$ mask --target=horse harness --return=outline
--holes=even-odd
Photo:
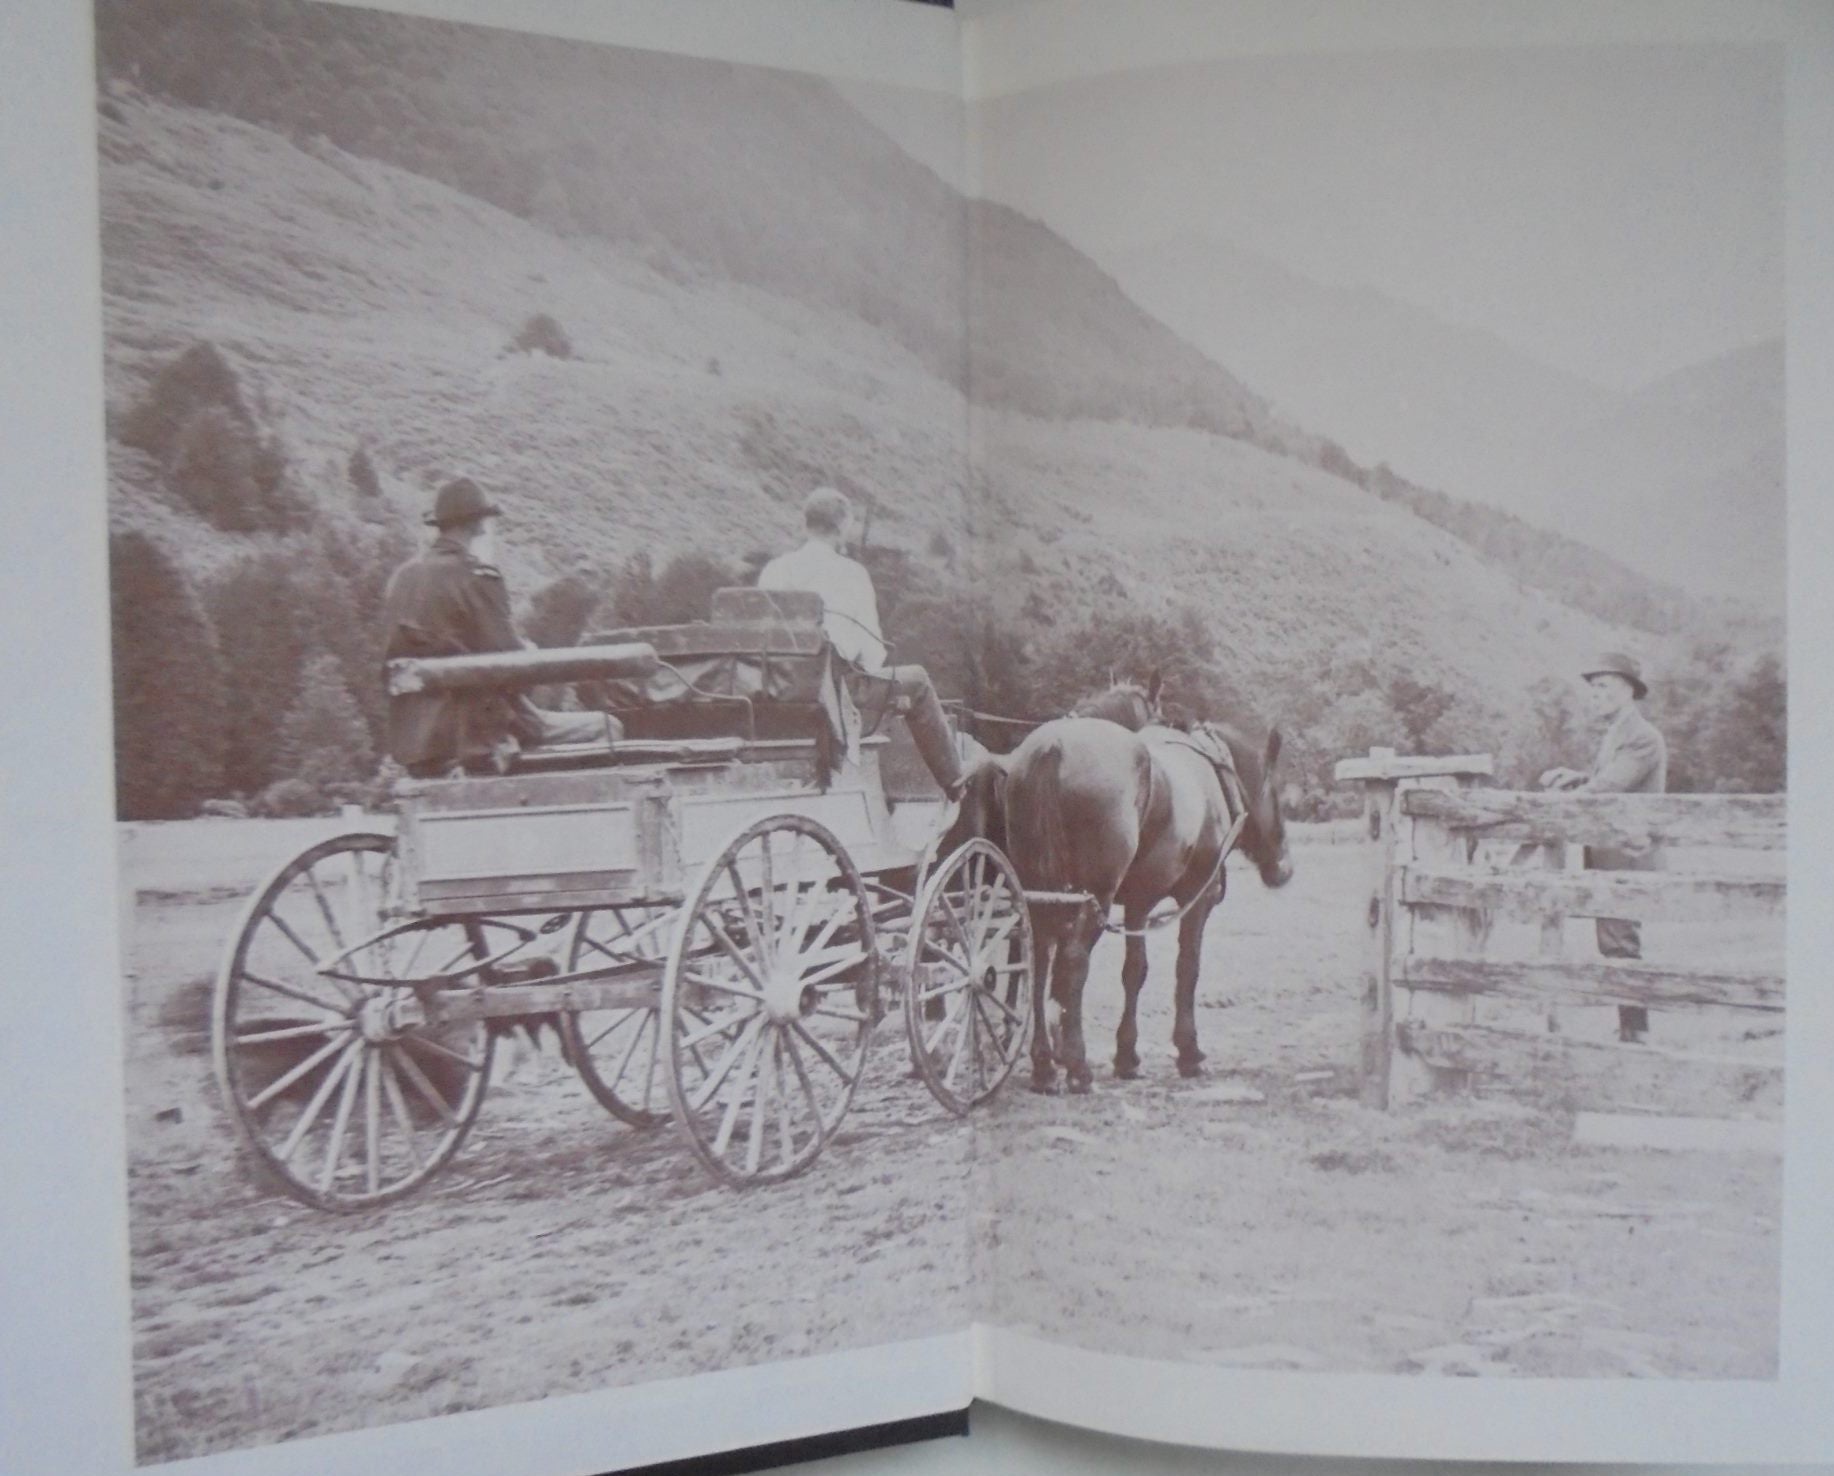
[[[1219,781],[1230,820],[1212,873],[1188,901],[1173,911],[1149,916],[1139,928],[1130,929],[1105,919],[1100,925],[1103,932],[1132,938],[1143,937],[1153,931],[1180,921],[1205,897],[1218,880],[1248,818],[1248,805],[1246,792],[1227,744],[1206,729],[1176,731],[1167,737],[1155,740],[1155,746],[1186,748],[1198,754],[1210,764]]]

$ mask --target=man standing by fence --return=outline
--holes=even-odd
[[[1665,793],[1668,755],[1663,737],[1636,705],[1648,692],[1637,661],[1622,652],[1606,652],[1583,674],[1594,714],[1607,722],[1598,751],[1589,772],[1554,767],[1539,778],[1543,788],[1616,793]],[[1599,954],[1609,958],[1636,959],[1641,957],[1641,927],[1633,919],[1597,918],[1596,933]],[[1587,846],[1585,865],[1594,870],[1658,870],[1661,861],[1654,845],[1637,850]],[[1619,1038],[1627,1042],[1641,1042],[1648,1032],[1648,1012],[1644,1006],[1619,1005]]]

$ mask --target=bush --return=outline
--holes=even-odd
[[[327,652],[311,657],[302,671],[298,695],[279,728],[280,763],[290,778],[302,781],[322,793],[331,785],[365,778],[373,772],[375,761],[367,725],[348,689],[337,658]]]
[[[121,819],[181,818],[195,814],[204,801],[222,790],[224,767],[226,704],[222,663],[208,618],[180,568],[145,534],[130,530],[111,537],[110,560],[117,813]]]
[[[232,532],[283,531],[308,523],[311,507],[292,482],[287,454],[277,438],[263,431],[229,362],[217,347],[205,341],[187,349],[154,377],[145,396],[123,416],[114,430],[122,444],[147,452],[159,464],[167,490],[216,527]]]
[[[594,612],[601,602],[601,591],[581,573],[566,573],[538,589],[531,598],[528,615],[522,623],[523,632],[537,645],[543,647],[563,647],[577,644]]]
[[[286,778],[267,786],[251,803],[250,808],[255,815],[265,818],[300,818],[333,813],[334,803],[328,794],[318,786],[300,778]]]
[[[563,360],[573,358],[574,352],[570,340],[556,319],[544,313],[529,317],[509,345],[511,352],[539,353]]]
[[[360,499],[367,500],[378,499],[382,494],[382,487],[379,475],[366,448],[360,444],[352,452],[347,464],[347,474],[352,487]]]

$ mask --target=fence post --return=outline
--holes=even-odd
[[[1430,1042],[1432,1031],[1470,1025],[1476,1020],[1476,996],[1410,990],[1406,1002],[1405,1019],[1397,1023],[1397,1037],[1404,1047],[1391,1071],[1391,1102],[1423,1097],[1437,1085],[1468,1086],[1470,1073],[1459,1064],[1432,1061],[1428,1056],[1405,1049],[1410,1033]],[[1418,949],[1445,955],[1481,958],[1487,945],[1492,921],[1488,914],[1468,909],[1413,906],[1402,909],[1396,919],[1391,954],[1398,963]],[[1396,871],[1416,863],[1464,868],[1473,863],[1478,841],[1439,822],[1400,814],[1397,798],[1399,829],[1392,865]],[[1397,794],[1413,789],[1457,790],[1469,787],[1476,777],[1467,772],[1423,776],[1402,781]]]
[[[1363,793],[1363,821],[1368,855],[1360,991],[1362,1016],[1361,1101],[1378,1109],[1417,1095],[1429,1085],[1422,1062],[1399,1059],[1394,991],[1396,966],[1412,943],[1411,927],[1397,901],[1397,881],[1404,847],[1412,856],[1413,835],[1404,826],[1397,799],[1405,781],[1433,780],[1460,786],[1493,771],[1490,756],[1398,757],[1392,748],[1376,747],[1364,758],[1341,759],[1334,768],[1336,781],[1360,783]]]

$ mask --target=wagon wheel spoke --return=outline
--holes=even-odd
[[[866,1045],[877,1016],[871,991],[875,951],[872,906],[857,870],[825,827],[800,816],[780,814],[742,828],[707,862],[685,901],[664,968],[658,1061],[675,1116],[701,1162],[726,1182],[744,1184],[787,1177],[811,1164],[846,1109],[862,1073]],[[741,928],[759,940],[738,937]]]
[[[353,1045],[335,1067],[325,1073],[318,1086],[306,1103],[288,1134],[277,1150],[279,1158],[283,1161],[290,1160],[322,1113],[342,1077],[346,1074],[359,1046]]]
[[[250,898],[218,974],[212,1004],[212,1046],[217,1082],[232,1120],[260,1166],[294,1197],[323,1208],[354,1209],[408,1194],[453,1156],[477,1116],[488,1072],[491,1039],[482,1020],[419,1028],[397,1022],[387,1005],[394,988],[427,988],[462,960],[481,956],[481,930],[438,916],[404,921],[394,911],[394,841],[386,835],[351,832],[314,845],[285,864]],[[453,958],[439,971],[426,973],[422,962],[450,951]],[[363,980],[342,978],[333,970],[361,972]],[[400,1135],[399,1154],[383,1140]]]
[[[344,1082],[320,1171],[319,1184],[321,1192],[329,1192],[333,1185],[340,1160],[350,1117],[361,1082],[367,1073],[368,1053],[361,1045],[350,1053],[356,1064],[344,1074]]]
[[[965,1112],[997,1090],[1018,1062],[1030,1024],[1030,985],[1034,959],[1029,910],[1009,862],[991,843],[976,839],[943,862],[924,885],[911,930],[914,941],[907,958],[906,1027],[916,1071],[940,1102],[956,1113]]]
[[[390,1113],[405,1143],[408,1157],[416,1169],[421,1167],[424,1161],[420,1152],[408,1107],[401,1087],[399,1070],[387,1052],[380,1052],[377,1057],[377,1072],[383,1076],[383,1086]]]
[[[393,1060],[422,1098],[450,1125],[457,1120],[451,1104],[443,1097],[427,1076],[421,1065],[403,1048],[392,1051]]]
[[[481,1072],[487,1063],[450,1048],[431,1036],[415,1034],[402,1037],[403,1046],[411,1045],[430,1051],[470,1072]]]

